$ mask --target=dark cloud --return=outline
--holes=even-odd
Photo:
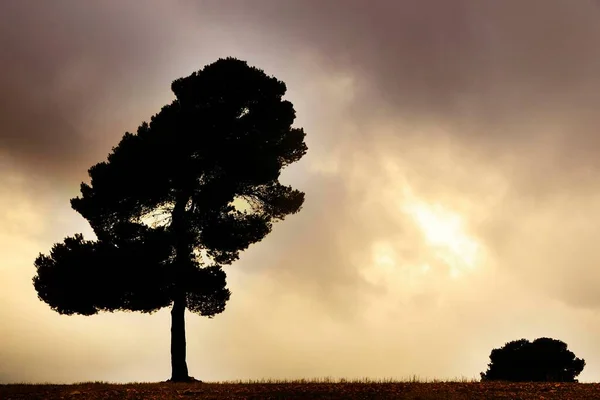
[[[168,9],[160,6],[160,2],[145,2],[143,8],[136,4],[111,1],[93,5],[67,0],[52,2],[35,2],[27,1],[4,1],[0,6],[0,47],[2,47],[0,75],[0,154],[7,156],[22,168],[44,175],[55,174],[62,176],[79,169],[87,170],[90,160],[97,161],[123,133],[126,121],[130,130],[134,112],[139,104],[148,104],[142,97],[157,92],[156,87],[160,85],[163,93],[168,93],[170,81],[159,75],[161,65],[169,59],[170,42],[177,42],[168,27],[170,17]]]
[[[594,154],[598,149],[594,111],[599,103],[600,79],[597,74],[600,64],[600,52],[596,45],[600,36],[600,29],[595,22],[600,11],[596,3],[588,1],[581,2],[529,0],[524,1],[462,0],[449,2],[440,0],[371,1],[323,1],[282,2],[264,1],[231,1],[226,8],[210,2],[187,2],[197,6],[200,13],[239,27],[240,37],[246,29],[260,27],[265,39],[274,44],[283,42],[298,49],[307,48],[318,55],[320,62],[338,71],[347,71],[357,77],[359,90],[352,114],[369,119],[385,116],[418,123],[441,126],[464,145],[491,152],[548,152],[543,146],[561,147],[561,161],[570,169],[582,168],[581,158],[585,157],[586,165],[596,167]],[[577,165],[573,165],[574,152],[578,154]],[[535,162],[553,162],[546,157]],[[431,135],[432,142],[440,138]]]
[[[3,2],[4,79],[0,82],[2,93],[2,148],[13,156],[68,169],[67,164],[97,147],[99,139],[90,133],[89,119],[116,119],[119,111],[142,85],[156,86],[157,68],[191,58],[185,53],[202,52],[201,40],[229,39],[250,51],[259,47],[270,58],[273,52],[285,54],[307,50],[317,55],[320,66],[354,75],[357,93],[352,109],[354,118],[394,118],[407,122],[440,126],[463,145],[491,153],[522,153],[521,159],[529,158],[526,153],[538,152],[537,165],[556,162],[556,156],[567,171],[583,179],[584,168],[597,169],[594,155],[598,148],[594,114],[598,104],[600,55],[596,45],[600,30],[594,22],[599,13],[597,3],[582,0],[575,8],[570,1],[491,1],[460,0],[451,2],[438,0],[370,1],[349,0],[342,5],[335,1],[230,1],[225,5],[216,2],[183,0],[168,7],[153,3],[142,8],[131,3],[112,2],[107,6],[83,6],[67,0],[28,8],[27,2]],[[266,41],[261,48],[256,44],[257,37]],[[539,176],[530,165],[528,175]],[[550,154],[547,146],[561,149]],[[122,132],[110,133],[112,141]],[[195,23],[199,30],[187,29]],[[434,134],[428,140],[439,140]]]

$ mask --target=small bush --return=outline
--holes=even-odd
[[[542,382],[577,382],[575,377],[581,373],[585,365],[585,360],[576,358],[573,352],[567,350],[567,344],[559,340],[547,338],[539,338],[531,342],[525,339],[510,342],[500,349],[493,349],[491,353],[487,371],[481,374],[482,381]]]

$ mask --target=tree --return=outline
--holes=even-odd
[[[585,361],[575,357],[574,353],[568,350],[565,342],[549,338],[539,338],[531,342],[523,339],[506,343],[504,347],[492,350],[490,357],[491,361],[486,372],[481,374],[482,381],[491,381],[498,380],[520,382],[528,381],[569,382],[578,382],[575,378],[581,373],[585,365]]]
[[[241,60],[229,58],[221,59],[186,77],[174,80],[171,87],[176,99],[139,127],[136,134],[127,132],[105,160],[89,168],[90,184],[81,183],[81,196],[71,200],[72,207],[90,223],[98,240],[85,240],[82,234],[76,234],[53,246],[49,255],[40,254],[35,261],[37,273],[33,280],[39,298],[60,314],[92,315],[102,311],[136,311],[150,313],[171,305],[171,381],[192,381],[187,369],[184,313],[186,309],[197,314],[210,317],[223,312],[230,295],[222,267],[238,259],[240,251],[261,240],[270,232],[273,223],[299,211],[304,201],[304,193],[281,184],[279,178],[282,169],[301,158],[307,151],[304,129],[291,127],[296,115],[293,105],[282,98],[287,89],[284,83]]]

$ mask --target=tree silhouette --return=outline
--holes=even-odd
[[[270,232],[273,223],[299,211],[304,201],[304,193],[278,182],[281,169],[300,159],[307,151],[302,128],[291,128],[295,115],[293,104],[281,99],[287,90],[284,83],[241,60],[228,58],[220,59],[187,77],[175,80],[171,87],[176,99],[151,118],[150,123],[143,122],[135,134],[127,132],[105,161],[89,168],[91,184],[81,183],[81,197],[71,199],[72,208],[88,220],[97,237],[96,241],[85,240],[79,233],[53,246],[49,255],[40,254],[35,261],[37,275],[32,279],[39,298],[60,314],[94,315],[100,311],[136,311],[151,313],[172,304],[171,347],[172,381],[192,381],[187,368],[184,313],[186,309],[209,318],[223,312],[230,295],[222,267],[238,259],[240,251],[261,240]]]
[[[487,381],[499,380],[521,382],[527,381],[572,382],[577,382],[575,377],[581,373],[585,365],[585,361],[575,357],[574,353],[567,349],[567,344],[559,340],[547,338],[539,338],[531,342],[523,339],[506,343],[504,347],[492,350],[490,357],[491,361],[486,372],[481,374],[482,380]]]

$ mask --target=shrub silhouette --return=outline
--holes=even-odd
[[[304,201],[304,193],[281,184],[278,179],[282,169],[303,157],[307,150],[302,129],[290,127],[296,117],[293,105],[281,97],[287,92],[284,83],[241,60],[221,59],[186,77],[175,80],[171,87],[176,99],[139,127],[136,134],[127,132],[105,161],[89,168],[91,184],[81,183],[81,197],[71,199],[72,208],[88,220],[97,237],[97,241],[85,240],[80,233],[54,245],[49,255],[40,254],[35,261],[37,272],[33,282],[39,298],[60,314],[92,315],[102,311],[136,311],[150,313],[171,305],[171,381],[191,381],[186,363],[185,310],[210,317],[223,312],[230,295],[222,267],[238,259],[240,251],[261,240],[270,232],[273,223],[299,211]]]
[[[522,339],[506,343],[501,349],[493,349],[491,353],[487,371],[481,374],[482,381],[492,381],[496,380],[520,382],[530,381],[535,382],[545,381],[550,382],[577,382],[575,377],[581,373],[585,365],[585,361],[575,357],[574,353],[568,350],[565,342],[549,338],[538,338],[532,342]]]

